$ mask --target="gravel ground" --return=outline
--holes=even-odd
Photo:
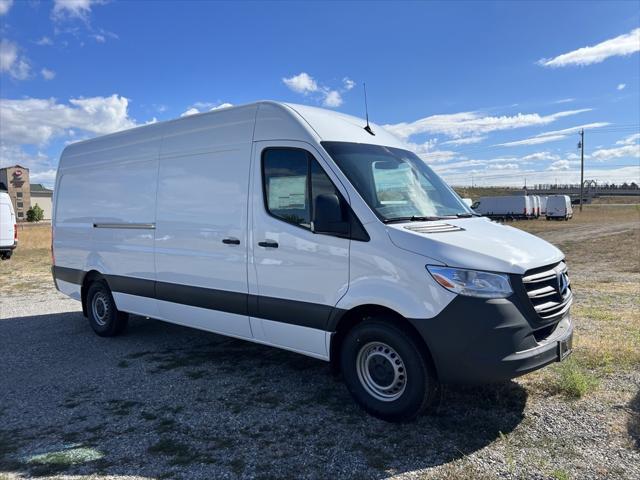
[[[291,353],[134,316],[126,335],[108,340],[93,335],[77,304],[51,289],[35,302],[20,295],[0,299],[0,355],[3,373],[0,377],[0,470],[6,476],[95,475],[99,478],[133,477],[206,479],[213,478],[573,478],[640,478],[637,423],[640,377],[638,371],[608,380],[626,386],[627,394],[605,402],[599,398],[568,402],[559,397],[530,396],[519,380],[488,388],[446,389],[439,412],[407,425],[388,424],[366,415],[355,406],[342,383],[330,375],[327,364]]]
[[[572,310],[576,324],[576,352],[573,359],[504,384],[474,388],[446,388],[438,411],[409,424],[389,424],[370,417],[357,408],[339,378],[332,377],[326,363],[283,351],[134,316],[125,335],[107,340],[94,335],[76,302],[54,291],[48,272],[48,237],[35,231],[24,235],[23,250],[0,267],[0,480],[31,477],[101,479],[146,478],[206,479],[249,478],[485,479],[640,479],[640,260],[637,248],[640,231],[639,213],[608,211],[586,210],[580,222],[526,222],[526,226],[567,251],[577,301]],[[574,359],[580,375],[559,383]],[[574,400],[566,394],[579,387],[585,391]]]

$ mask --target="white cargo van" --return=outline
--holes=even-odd
[[[0,191],[0,260],[7,260],[11,258],[13,251],[17,245],[17,231],[16,218],[13,206],[10,197],[7,192]]]
[[[546,216],[547,201],[548,197],[546,196],[540,196],[540,215],[545,216]]]
[[[535,218],[539,218],[540,214],[540,197],[536,195],[532,196],[531,196],[534,206],[534,210],[533,215]]]
[[[532,205],[532,201],[530,197],[523,195],[507,195],[505,196],[488,196],[482,197],[477,201],[472,206],[476,213],[492,218],[509,219],[526,219],[532,216],[534,211]]]
[[[570,197],[566,195],[550,195],[547,200],[546,219],[549,220],[553,219],[566,220],[572,218],[573,214],[572,206]]]
[[[570,352],[573,327],[568,313],[573,300],[563,255],[557,248],[530,234],[476,216],[426,164],[389,133],[358,118],[317,108],[271,102],[259,102],[142,127],[67,146],[60,160],[56,182],[53,223],[53,274],[57,289],[80,301],[94,331],[104,337],[122,332],[131,313],[277,347],[331,362],[334,371],[340,371],[355,400],[371,414],[392,421],[411,419],[431,405],[441,383],[482,383],[506,380],[563,359]]]

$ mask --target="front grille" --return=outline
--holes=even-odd
[[[567,274],[567,267],[565,261],[560,263],[535,269],[527,272],[522,279],[527,295],[532,304],[537,315],[545,322],[549,321],[558,320],[570,309],[573,300],[573,296],[570,285],[570,281]]]

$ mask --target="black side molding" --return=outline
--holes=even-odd
[[[212,310],[248,316],[328,331],[332,331],[333,322],[329,319],[339,318],[345,311],[331,306],[294,300],[228,291],[188,285],[184,285],[139,278],[115,275],[103,275],[112,291]],[[52,272],[54,279],[81,285],[86,272],[66,267],[54,266]]]

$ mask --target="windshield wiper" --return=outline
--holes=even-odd
[[[386,224],[389,223],[393,223],[407,221],[429,221],[440,220],[444,217],[432,216],[407,216],[403,217],[394,217],[385,219],[382,221]]]
[[[457,213],[456,216],[458,218],[468,218],[481,216],[481,215],[474,213]]]

